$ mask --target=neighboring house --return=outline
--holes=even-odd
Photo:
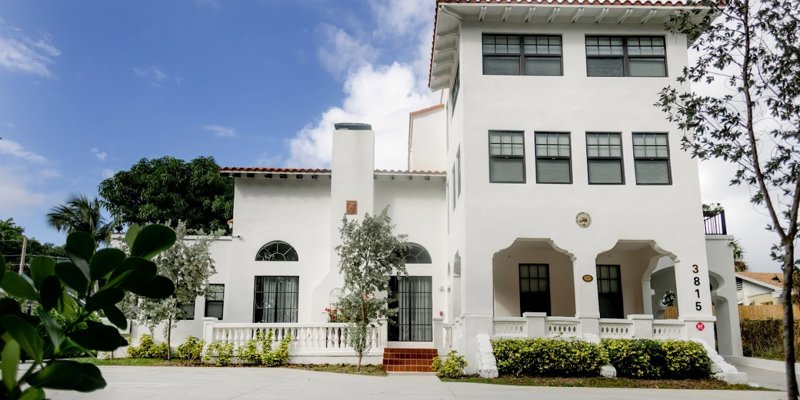
[[[782,272],[738,272],[736,275],[737,303],[741,305],[751,305],[780,304],[783,287]]]
[[[376,326],[369,361],[379,363],[385,347],[455,348],[470,361],[469,372],[475,372],[485,363],[478,351],[479,334],[494,337],[579,337],[592,340],[608,337],[695,338],[714,344],[716,327],[719,351],[727,355],[741,355],[733,259],[725,229],[703,230],[698,162],[680,148],[681,133],[654,104],[661,89],[669,84],[688,89],[674,80],[688,64],[687,37],[665,32],[664,21],[685,3],[680,0],[527,0],[523,1],[437,0],[429,85],[432,90],[444,92],[443,103],[410,114],[408,168],[401,171],[375,170],[374,134],[368,124],[338,123],[332,139],[332,162],[327,169],[225,167],[220,172],[235,181],[233,236],[220,239],[212,247],[217,273],[212,279],[214,300],[196,301],[195,320],[182,322],[175,340],[187,334],[241,342],[261,328],[294,335],[293,362],[320,361],[319,357],[351,355],[341,340],[342,326],[329,324],[326,309],[335,304],[342,283],[335,254],[342,218],[356,218],[388,207],[397,230],[415,244],[407,259],[408,276],[392,278],[398,319]],[[679,318],[663,320],[665,294],[674,292]]]

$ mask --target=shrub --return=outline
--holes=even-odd
[[[291,335],[287,335],[284,336],[276,350],[272,351],[268,349],[264,350],[262,348],[261,359],[263,364],[271,367],[283,365],[287,363],[289,359],[289,348],[292,339]],[[272,337],[271,331],[268,337]]]
[[[193,336],[189,336],[184,343],[178,346],[177,351],[177,355],[179,358],[191,361],[195,361],[199,360],[202,354],[204,344],[203,341],[198,338]]]
[[[744,356],[780,360],[784,360],[785,356],[783,346],[783,333],[782,320],[777,319],[765,320],[754,320],[744,319],[740,321],[742,344]],[[800,322],[795,320],[795,347],[800,349]],[[800,352],[796,356],[796,360],[800,362]]]
[[[208,362],[213,361],[216,366],[226,366],[230,364],[234,351],[234,346],[232,342],[214,341],[208,345],[203,359]]]
[[[167,343],[160,343],[156,344],[153,340],[152,336],[148,334],[143,334],[139,339],[139,346],[128,346],[128,356],[132,358],[161,358],[165,359],[167,356]]]
[[[608,353],[611,364],[616,368],[618,376],[625,377],[655,379],[662,378],[675,379],[704,378],[710,376],[710,361],[702,345],[694,342],[669,340],[663,341],[644,339],[604,339],[602,345]]]
[[[704,378],[709,376],[711,371],[710,366],[710,361],[704,347],[699,343],[687,341],[668,340],[660,343],[665,353],[666,363],[664,370],[664,377],[671,379],[689,379]]]
[[[244,345],[239,347],[236,352],[237,358],[241,361],[247,363],[259,364],[261,361],[261,354],[258,348],[259,339],[254,338],[248,340]]]
[[[440,377],[455,378],[462,376],[467,365],[465,358],[454,350],[452,350],[447,355],[444,361],[439,357],[434,358],[431,365],[431,369]]]
[[[499,372],[504,375],[547,376],[577,377],[598,376],[602,366],[608,364],[608,356],[601,346],[593,343],[577,340],[547,339],[538,338],[534,339],[501,339],[492,341],[493,346]]]

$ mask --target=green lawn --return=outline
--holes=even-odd
[[[102,359],[94,358],[90,358],[81,358],[73,359],[76,361],[90,363],[102,366],[183,366],[200,365],[198,364],[191,364],[186,361],[175,359],[171,360],[157,359],[131,358]]]
[[[76,361],[85,362],[101,366],[186,366],[203,367],[212,365],[195,362],[191,363],[184,360],[172,359],[174,360],[132,358],[102,359],[94,358],[77,358]],[[284,366],[286,368],[299,369],[324,372],[352,374],[376,376],[385,376],[386,372],[380,366],[374,365],[362,365],[360,371],[357,371],[355,366],[342,364],[332,365],[328,364],[318,365],[311,365],[293,364]],[[260,367],[254,366],[237,364],[233,364],[229,367]]]
[[[600,377],[584,378],[561,378],[527,377],[504,376],[494,379],[487,379],[473,376],[456,379],[441,379],[447,382],[463,382],[508,385],[532,386],[567,387],[625,388],[672,389],[728,390],[770,390],[763,388],[757,388],[746,385],[731,385],[715,379],[679,380],[653,380],[622,378],[613,379]]]
[[[285,366],[286,368],[310,370],[313,371],[338,373],[364,375],[377,376],[383,376],[387,375],[380,365],[362,365],[360,371],[355,370],[357,366],[345,364],[315,364],[311,365],[295,364]]]

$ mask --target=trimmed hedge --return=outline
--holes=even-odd
[[[608,356],[599,344],[576,340],[548,339],[537,338],[533,339],[501,339],[493,340],[492,343],[499,373],[505,375],[580,377],[598,376],[602,366],[608,364]]]
[[[139,346],[129,346],[127,351],[129,358],[152,358],[167,359],[167,344],[163,342],[159,343],[155,343],[152,337],[148,334],[142,334],[139,339]]]
[[[702,345],[696,342],[668,340],[664,341],[644,339],[605,339],[599,344],[576,340],[534,338],[536,339],[500,339],[491,341],[500,375],[574,377],[590,377],[599,375],[601,367],[610,363],[616,368],[617,375],[621,377],[652,379],[686,379],[707,378],[710,374],[710,361],[706,352]]]
[[[651,379],[686,379],[705,378],[710,375],[710,360],[702,345],[697,342],[669,340],[664,341],[645,339],[603,339],[602,344],[603,348],[607,351],[610,362],[616,369],[618,376],[625,377]]]

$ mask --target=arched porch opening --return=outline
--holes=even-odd
[[[575,315],[575,301],[573,263],[573,255],[557,246],[550,239],[517,238],[510,246],[495,253],[493,257],[493,277],[494,315],[498,317],[519,317],[526,312],[543,312],[550,316],[567,316],[571,317]]]
[[[653,304],[661,299],[651,286],[652,274],[667,262],[672,263],[675,255],[659,247],[655,241],[649,240],[619,240],[612,249],[599,253],[595,259],[597,272],[595,276],[597,280],[599,310],[601,318],[625,318],[629,315],[640,314],[654,314],[660,308]],[[666,274],[659,273],[664,287],[660,289],[664,292],[670,289],[670,282]],[[671,286],[674,293],[674,272]]]

